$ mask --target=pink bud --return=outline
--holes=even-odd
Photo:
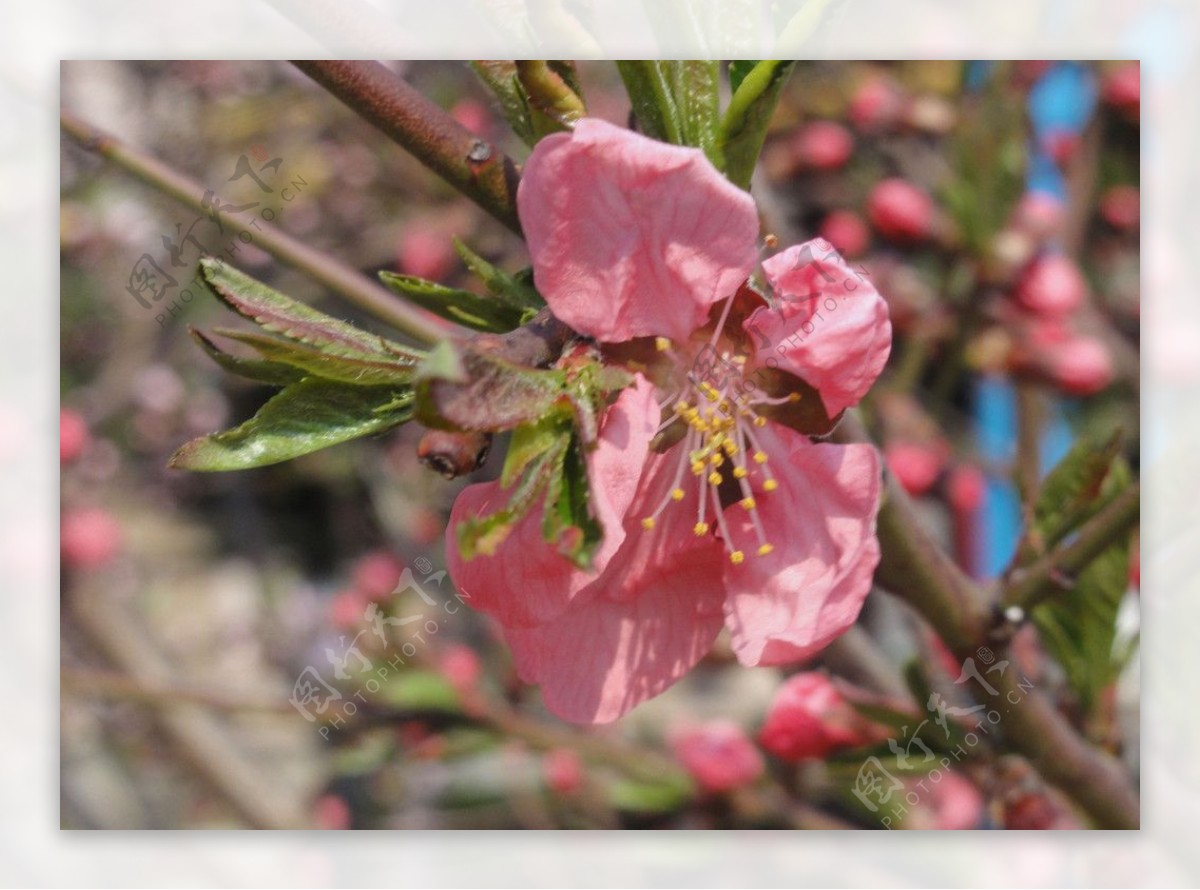
[[[1133,119],[1140,117],[1140,63],[1133,61],[1121,64],[1110,70],[1104,80],[1101,91],[1102,100]]]
[[[986,491],[986,481],[982,472],[976,466],[962,465],[953,469],[949,476],[947,486],[947,497],[953,509],[960,512],[966,512],[978,510],[982,506]]]
[[[927,809],[913,812],[917,819],[906,827],[913,828],[927,828],[935,830],[969,830],[977,827],[982,817],[984,804],[982,795],[975,785],[958,773],[947,770],[936,783],[925,781],[929,791],[926,801]]]
[[[94,569],[109,563],[119,551],[121,544],[121,529],[109,512],[100,507],[71,509],[63,515],[60,528],[60,548],[63,559],[70,566],[81,569]]]
[[[317,799],[313,806],[313,820],[319,830],[345,830],[350,828],[352,823],[352,814],[349,806],[343,797],[332,793],[323,795]]]
[[[720,793],[748,785],[760,777],[765,769],[761,754],[741,728],[730,720],[716,720],[697,726],[678,730],[671,735],[670,743],[676,757],[701,788],[707,792]]]
[[[1025,192],[1017,204],[1013,214],[1013,223],[1017,228],[1036,240],[1043,241],[1056,235],[1060,229],[1064,218],[1064,208],[1061,201],[1049,193],[1038,191]]]
[[[832,121],[818,120],[805,125],[796,135],[794,147],[797,160],[807,168],[825,171],[840,169],[848,160],[853,150],[853,138],[848,130],[842,125]]]
[[[911,496],[918,497],[929,491],[938,479],[945,462],[945,449],[926,444],[903,442],[894,442],[887,445],[884,450],[884,456],[888,467],[903,487]]]
[[[821,759],[837,751],[866,744],[879,738],[879,728],[863,718],[849,703],[826,674],[819,672],[804,672],[790,677],[778,690],[759,735],[759,741],[767,751],[785,760]]]
[[[933,222],[934,206],[930,197],[907,181],[899,178],[890,178],[877,184],[868,198],[867,213],[871,223],[881,235],[893,241],[906,242],[921,240],[930,234]]]
[[[1081,396],[1091,395],[1107,387],[1114,378],[1113,362],[1108,349],[1102,342],[1091,337],[1079,336],[1072,338],[1049,353],[1050,373],[1057,384],[1068,393]]]
[[[555,748],[545,753],[542,762],[543,775],[547,786],[556,793],[566,795],[573,794],[583,786],[584,772],[582,761],[574,750],[563,748]]]
[[[76,460],[86,449],[90,441],[90,434],[86,423],[78,413],[68,409],[60,409],[60,464],[67,464]]]
[[[819,234],[833,245],[844,257],[853,258],[862,255],[869,245],[870,233],[865,223],[859,215],[849,210],[837,210],[828,214],[822,222]]]
[[[1086,282],[1075,263],[1061,254],[1045,254],[1031,263],[1018,283],[1016,293],[1017,301],[1031,311],[1048,316],[1061,316],[1069,314],[1079,308],[1084,302],[1087,291]]]
[[[437,661],[438,670],[460,695],[467,695],[476,691],[482,674],[482,666],[478,656],[472,648],[463,644],[450,644],[440,651]]]
[[[904,111],[905,99],[898,89],[886,76],[875,75],[867,78],[861,83],[851,99],[848,108],[849,119],[861,130],[877,130],[892,127],[901,119]]]
[[[427,228],[428,223],[414,222],[406,227],[400,236],[397,246],[397,261],[400,271],[405,274],[435,281],[444,277],[452,270],[456,255],[449,237]]]
[[[347,630],[357,627],[364,622],[369,600],[361,591],[355,588],[340,590],[331,600],[329,606],[329,619],[331,624],[338,629]]]
[[[1140,219],[1140,192],[1136,187],[1129,185],[1117,185],[1106,190],[1100,199],[1099,210],[1102,217],[1109,225],[1122,230],[1132,230],[1138,226]]]
[[[1044,133],[1041,138],[1041,144],[1043,149],[1059,167],[1064,167],[1075,157],[1080,144],[1080,138],[1076,133],[1061,129],[1053,129]]]
[[[394,593],[404,567],[403,563],[390,552],[383,550],[376,550],[368,553],[358,559],[352,571],[352,583],[366,598],[377,601],[385,599]]]

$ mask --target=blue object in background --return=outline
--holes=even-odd
[[[1017,433],[1016,393],[1012,383],[1004,377],[985,377],[976,382],[971,398],[976,440],[986,468],[987,477],[976,564],[983,578],[996,577],[1008,564],[1016,548],[1022,528],[1021,505],[1011,470],[1016,451]],[[1062,62],[1053,64],[1031,89],[1027,107],[1033,133],[1026,182],[1027,191],[1048,193],[1061,200],[1067,199],[1064,175],[1047,149],[1057,134],[1079,137],[1095,110],[1098,88],[1093,70],[1079,62]],[[1068,419],[1069,406],[1061,399],[1051,398],[1047,403],[1040,452],[1041,476],[1058,463],[1071,447],[1074,438]],[[992,72],[992,66],[973,62],[968,67],[967,88],[978,89]]]

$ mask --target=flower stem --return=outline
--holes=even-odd
[[[402,302],[389,291],[352,268],[293,238],[276,227],[262,225],[253,231],[253,243],[280,260],[303,272],[352,303],[423,344],[432,344],[444,338],[455,329],[443,320],[425,311]],[[60,121],[63,132],[85,149],[114,163],[146,184],[203,214],[208,212],[205,202],[206,189],[198,183],[177,172],[153,156],[123,142],[64,111]]]
[[[453,117],[376,61],[332,61],[296,60],[294,65],[514,232],[521,234],[515,199],[518,176],[516,164],[503,153],[459,124]]]

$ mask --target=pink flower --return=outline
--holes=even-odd
[[[702,790],[711,793],[722,793],[749,785],[764,773],[764,761],[759,751],[741,728],[731,721],[719,720],[676,731],[671,735],[670,743],[676,757]]]
[[[757,382],[794,375],[815,388],[830,417],[861,399],[885,364],[892,335],[885,304],[868,281],[853,274],[824,241],[793,247],[761,263],[774,304],[731,313],[737,299],[765,302],[742,288],[758,263],[758,218],[752,198],[723,179],[698,150],[669,146],[594,119],[584,119],[573,132],[544,137],[529,158],[518,194],[518,207],[531,252],[536,284],[559,319],[618,353],[627,340],[655,337],[632,385],[601,416],[597,447],[587,455],[592,511],[605,533],[588,572],[580,570],[544,540],[539,510],[517,523],[493,553],[462,560],[456,544],[457,524],[505,506],[510,495],[495,482],[469,486],[455,502],[447,535],[450,575],[472,604],[499,621],[522,680],[541,685],[546,707],[566,720],[607,723],[672,685],[707,652],[723,626],[730,628],[735,655],[745,665],[778,664],[808,657],[844,631],[857,617],[879,557],[874,524],[880,496],[880,460],[871,446],[819,444],[766,416],[794,400],[790,395],[768,396]],[[649,447],[661,430],[664,445]]]
[[[1099,207],[1100,213],[1104,220],[1116,229],[1131,230],[1137,227],[1140,219],[1140,194],[1137,187],[1130,185],[1115,185],[1106,190],[1101,198]]]
[[[820,672],[808,672],[791,676],[777,692],[759,735],[759,741],[767,751],[787,761],[824,758],[838,751],[871,743],[880,739],[880,728],[862,717],[845,698],[828,676]]]
[[[1086,396],[1094,394],[1105,388],[1113,381],[1115,373],[1110,352],[1103,342],[1088,336],[1073,336],[1049,353],[1048,358],[1050,374],[1056,383],[1064,390],[1073,395]]]
[[[354,587],[370,600],[381,601],[387,598],[395,592],[404,568],[403,563],[390,552],[381,549],[369,552],[358,559],[353,568],[352,579]]]
[[[1061,228],[1064,216],[1064,207],[1062,202],[1054,195],[1041,191],[1029,191],[1024,194],[1017,204],[1013,213],[1013,222],[1018,229],[1038,241],[1043,241],[1056,235]]]
[[[943,443],[931,444],[898,441],[887,445],[884,451],[884,457],[889,469],[908,493],[916,498],[923,495],[931,489],[940,475],[946,461],[946,449]]]

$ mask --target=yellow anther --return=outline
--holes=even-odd
[[[747,510],[753,510],[756,506],[756,500],[752,497],[745,497],[740,502],[741,506]]]
[[[779,245],[779,240],[777,236],[773,234],[766,234],[764,237],[764,243],[768,249],[774,249]]]
[[[688,411],[690,407],[689,403],[685,400],[681,400],[675,404],[674,408],[675,412],[686,417]]]
[[[714,470],[709,474],[708,478],[708,482],[713,485],[719,485],[722,481],[722,476],[719,472]]]
[[[655,338],[655,346],[658,351],[663,352],[670,350],[672,345],[671,341],[665,337],[659,336]]]
[[[774,479],[766,479],[763,484],[763,490],[766,492],[774,492],[778,487],[778,482]]]
[[[703,475],[707,466],[701,461],[697,460],[692,462],[691,467],[692,473],[697,476]]]
[[[761,428],[766,426],[767,422],[766,418],[761,416],[756,416],[753,421],[754,426]]]
[[[739,565],[745,560],[745,555],[743,551],[738,550],[730,553],[730,561],[735,565]]]
[[[715,467],[721,467],[724,461],[724,455],[719,452],[711,454],[710,463]]]
[[[700,536],[706,535],[710,527],[707,522],[697,522],[694,528],[695,535]]]
[[[710,402],[714,402],[719,399],[720,395],[716,389],[710,384],[706,383],[702,383],[700,387],[701,390],[705,396]]]
[[[684,490],[680,488],[676,488],[672,490],[671,495],[672,499],[676,501],[680,501],[684,498],[685,494]]]
[[[764,451],[759,450],[754,453],[753,458],[756,463],[761,465],[767,463],[768,459],[768,455]]]
[[[791,402],[797,402],[801,400],[802,394],[794,392],[789,394],[788,399]]]
[[[641,523],[644,529],[649,530],[653,529],[655,525],[655,517],[646,517],[641,520]]]
[[[758,549],[757,553],[759,556],[763,556],[767,555],[773,551],[773,546],[769,543],[763,543]]]
[[[743,479],[749,474],[746,468],[742,466],[737,466],[733,469],[732,474],[735,479]]]

